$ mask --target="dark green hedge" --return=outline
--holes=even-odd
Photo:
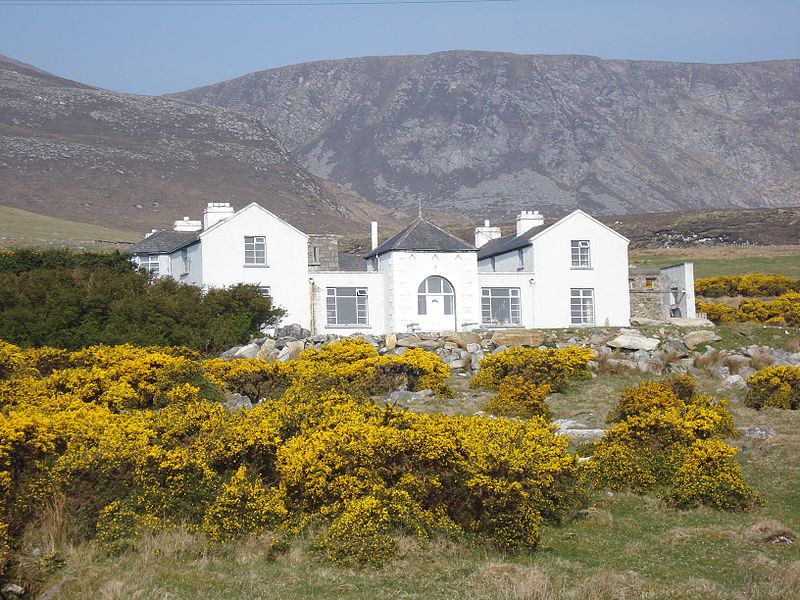
[[[127,255],[120,253],[82,253],[63,250],[27,250],[0,251],[0,339],[25,347],[45,345],[75,350],[91,344],[184,345],[204,353],[213,354],[248,340],[265,325],[274,324],[283,312],[272,306],[270,300],[259,295],[256,286],[240,285],[205,292],[194,286],[182,284],[170,279],[154,279],[131,263]]]

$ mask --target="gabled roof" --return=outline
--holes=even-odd
[[[365,258],[370,258],[393,250],[412,251],[434,251],[443,252],[476,251],[475,247],[456,237],[422,217],[419,217],[412,222],[388,240],[370,252]]]
[[[478,261],[529,246],[533,240],[546,232],[550,232],[558,226],[573,218],[580,216],[586,217],[604,229],[613,234],[627,243],[630,241],[618,232],[581,210],[577,209],[555,222],[550,224],[546,224],[532,228],[520,235],[510,235],[495,239],[485,244],[479,249],[478,256]]]
[[[153,233],[143,240],[132,246],[128,251],[132,254],[170,254],[180,249],[197,242],[199,231],[191,232],[161,231]]]
[[[554,224],[544,224],[530,229],[524,232],[520,235],[512,234],[491,240],[479,248],[478,255],[478,260],[480,260],[512,251],[523,248],[531,244],[531,239]]]
[[[229,217],[220,221],[198,233],[202,236],[221,227],[226,223],[228,223],[252,209],[257,209],[271,217],[283,225],[305,237],[308,238],[308,234],[300,230],[283,219],[282,219],[256,202],[253,202],[234,213]]]

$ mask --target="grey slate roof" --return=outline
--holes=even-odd
[[[365,258],[370,258],[394,250],[417,251],[443,251],[447,252],[462,251],[476,251],[475,247],[449,233],[423,218],[420,216],[388,240],[370,252]]]
[[[520,235],[512,234],[491,240],[479,248],[477,259],[481,260],[523,248],[531,244],[531,238],[550,227],[552,223],[531,228]]]
[[[366,260],[361,256],[349,254],[341,253],[338,255],[339,265],[339,270],[347,272],[362,272],[366,271]]]
[[[132,254],[169,254],[189,245],[197,241],[199,232],[191,232],[160,231],[152,234],[143,240],[131,247],[128,251]]]

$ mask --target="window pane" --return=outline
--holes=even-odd
[[[428,290],[427,288],[428,293],[442,293],[442,278],[434,276],[427,279],[427,284]]]
[[[337,323],[342,325],[357,324],[357,317],[356,302],[354,297],[340,297],[337,298]]]
[[[453,315],[453,295],[444,295],[444,315]]]
[[[508,298],[499,297],[492,299],[492,317],[493,321],[501,323],[510,323],[510,303]]]
[[[453,288],[450,283],[446,280],[442,278],[442,283],[443,291],[446,293],[453,294],[454,292]]]
[[[427,315],[426,304],[426,295],[422,294],[418,294],[418,315]]]

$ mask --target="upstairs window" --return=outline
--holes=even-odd
[[[517,252],[517,257],[518,265],[517,270],[520,271],[524,270],[525,265],[524,264],[524,250],[520,248]]]
[[[267,265],[266,254],[266,240],[265,236],[244,236],[245,256],[244,265]]]
[[[573,288],[571,291],[570,304],[571,324],[576,325],[595,325],[594,295],[594,290],[587,288]]]
[[[327,326],[355,326],[368,324],[368,293],[366,288],[346,287],[328,287],[326,299],[327,321]]]
[[[149,273],[154,276],[158,276],[160,274],[160,270],[159,255],[148,255],[146,256],[139,257],[139,266],[145,270]]]
[[[269,286],[259,285],[258,288],[258,292],[262,297],[271,298],[271,287]]]
[[[482,324],[487,325],[518,325],[521,323],[520,312],[520,288],[482,288],[481,306],[482,310]]]
[[[571,240],[571,268],[591,268],[590,251],[590,244],[589,240]]]
[[[310,255],[310,259],[309,264],[315,266],[320,264],[320,246],[316,245],[312,245],[310,249],[311,250]]]

